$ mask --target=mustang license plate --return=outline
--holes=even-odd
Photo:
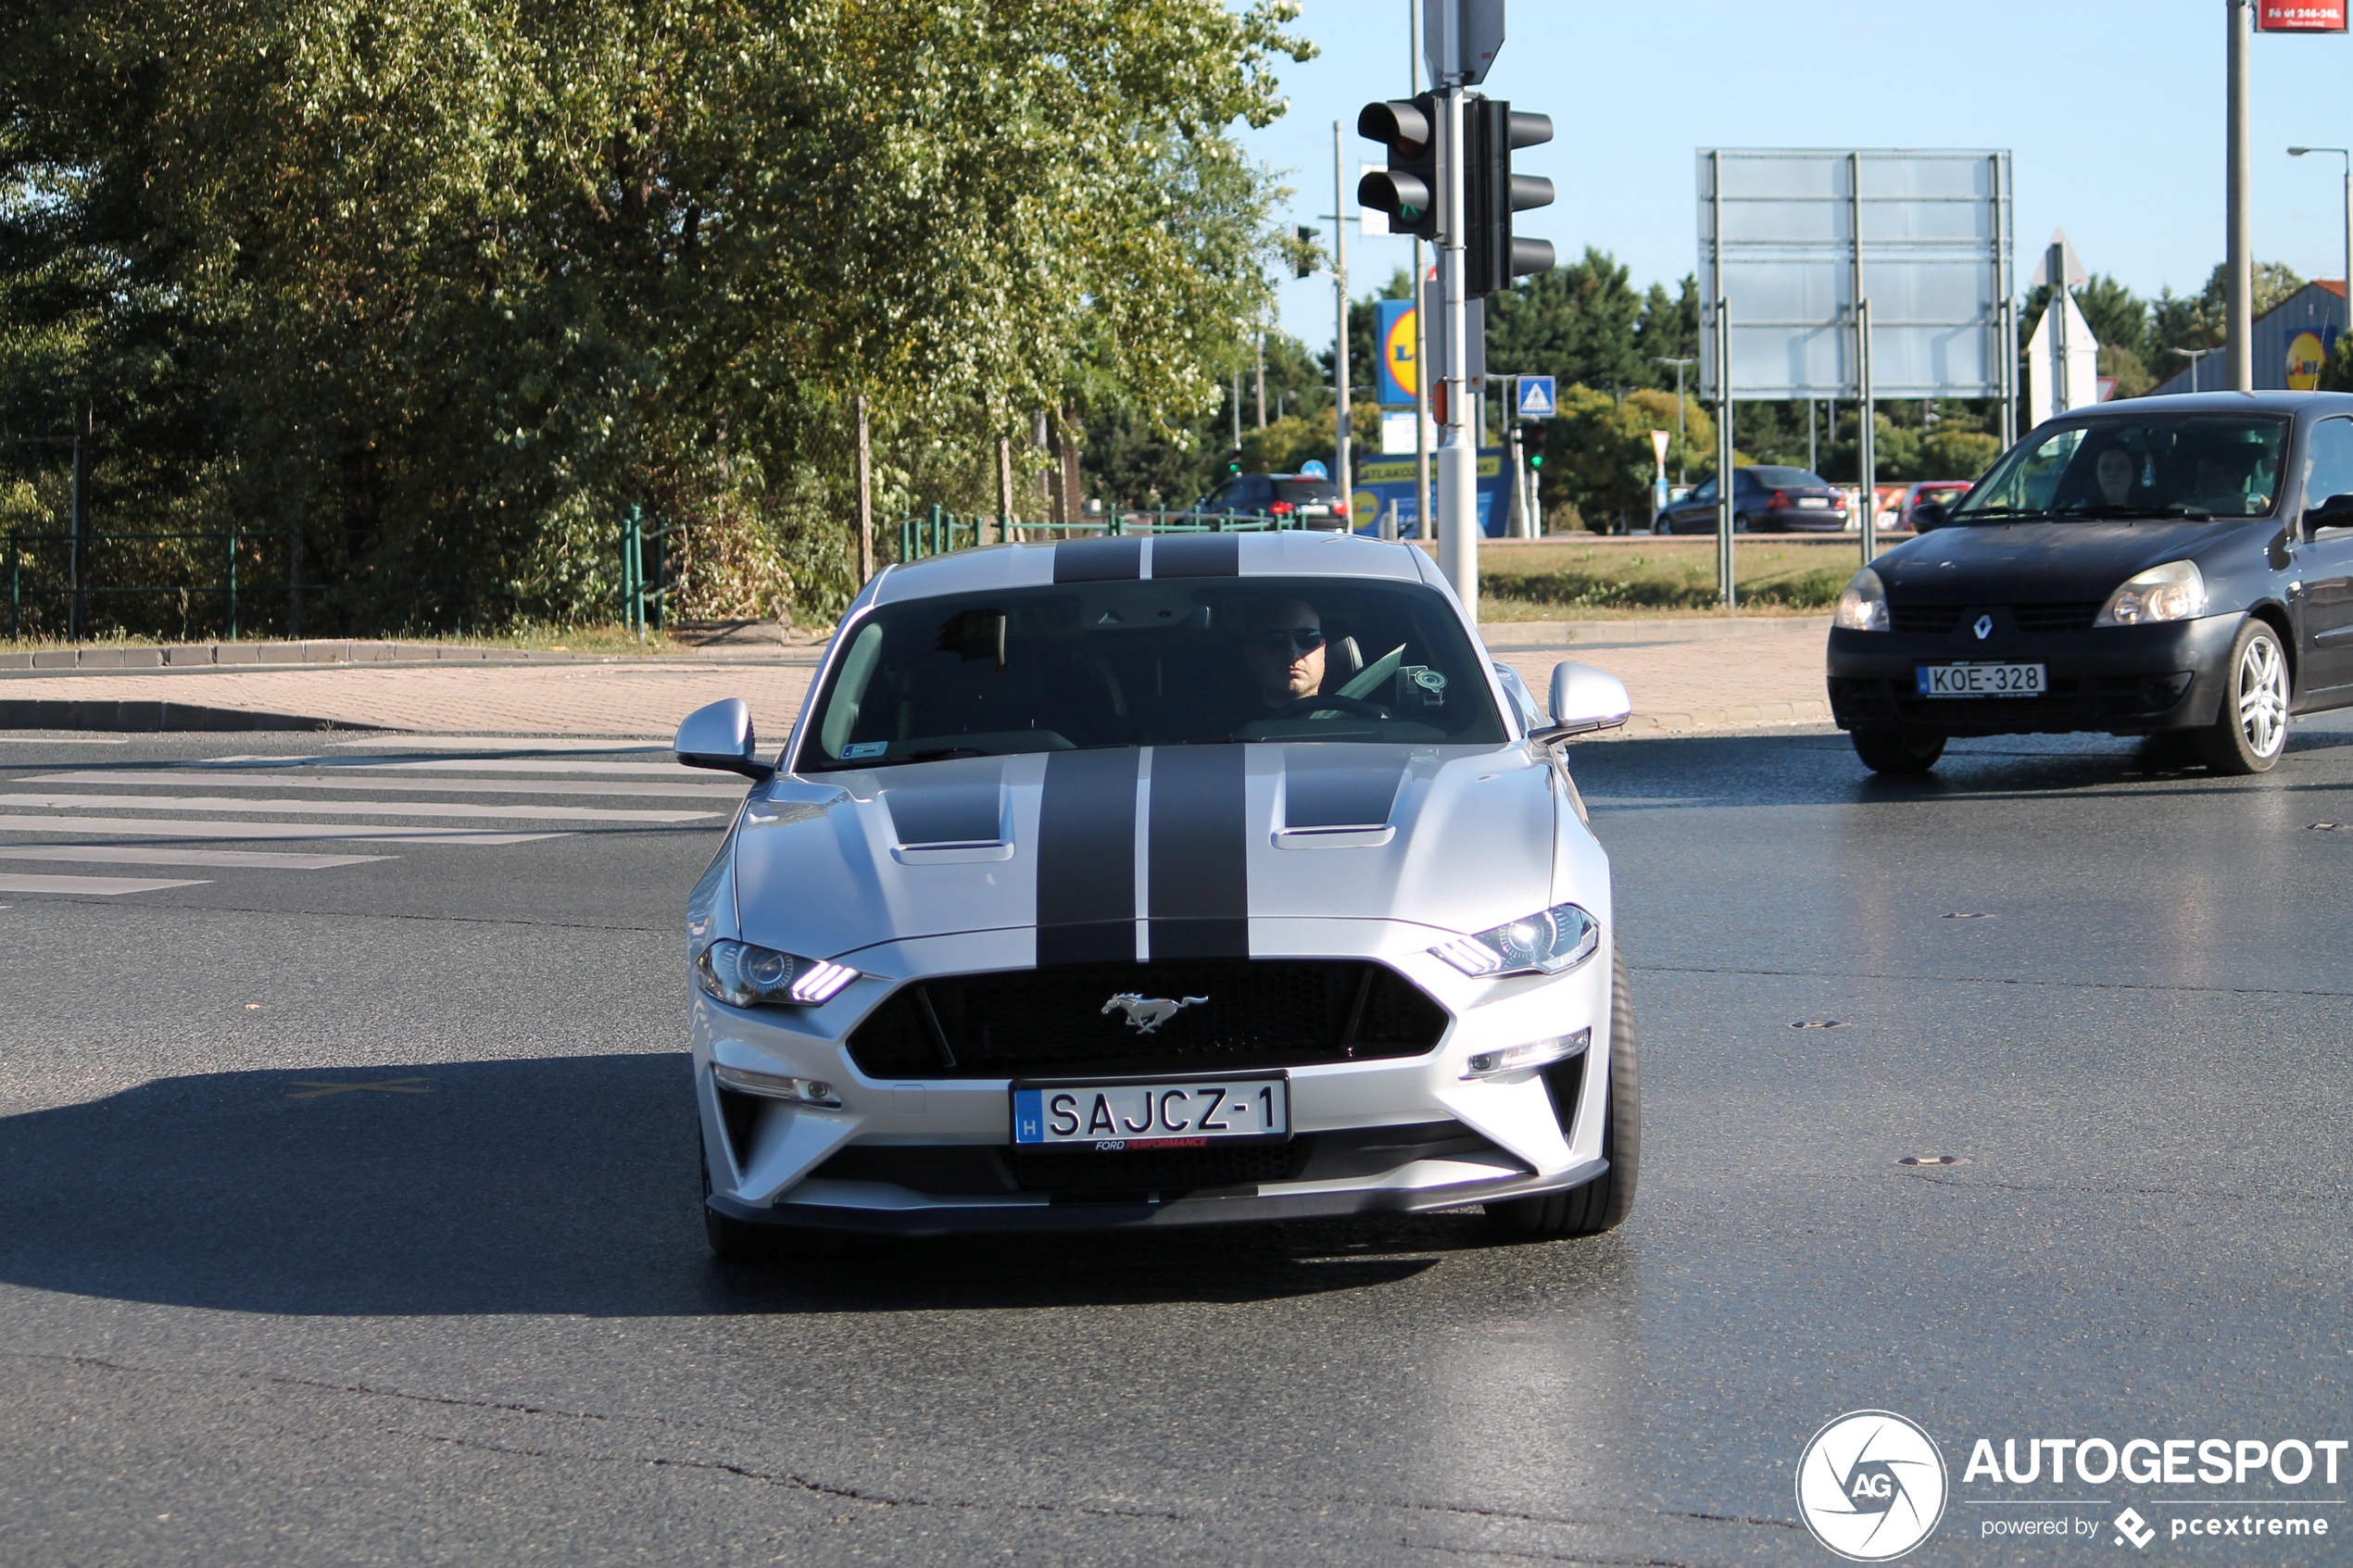
[[[2045,695],[2047,688],[2045,665],[2039,663],[2007,663],[1985,662],[1916,666],[1917,691],[1919,696],[1935,697],[2034,696]]]
[[[1287,1079],[1279,1075],[1246,1075],[1208,1079],[1174,1079],[1152,1082],[1091,1083],[1063,1081],[1015,1084],[1012,1090],[1013,1141],[1017,1146],[1084,1146],[1104,1150],[1198,1148],[1214,1141],[1281,1139],[1290,1135]]]

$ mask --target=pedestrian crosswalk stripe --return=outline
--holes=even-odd
[[[0,872],[0,892],[114,896],[207,884],[201,880],[166,880],[53,874]]]
[[[370,801],[251,800],[227,797],[147,797],[25,792],[0,794],[0,808],[152,809],[230,813],[258,812],[332,816],[381,815],[512,820],[547,820],[588,822],[673,823],[708,821],[726,815],[716,811],[634,809],[560,806],[452,805],[431,802]]]
[[[495,847],[571,836],[566,831],[522,832],[449,828],[410,828],[348,824],[239,822],[76,816],[0,815],[0,833],[34,833],[261,841],[314,840]]]
[[[427,751],[479,751],[486,754],[528,755],[532,753],[618,752],[668,751],[670,742],[652,738],[579,737],[446,736],[399,734],[368,736],[332,743],[339,748]]]
[[[58,845],[0,846],[0,859],[41,861],[166,866],[186,866],[315,871],[377,862],[392,857],[359,854],[309,854],[284,852],[82,844]]]
[[[325,791],[390,791],[559,795],[593,798],[666,798],[701,800],[731,809],[745,793],[741,787],[681,783],[664,785],[607,783],[575,784],[459,779],[409,780],[405,779],[289,777],[276,771],[174,769],[157,771],[82,771],[31,775],[11,782],[20,784],[200,784],[206,787],[303,789]]]
[[[308,756],[296,757],[232,756],[174,765],[175,769],[191,771],[236,770],[261,771],[308,766],[365,773],[422,771],[469,774],[544,774],[581,778],[657,777],[690,780],[695,776],[676,762],[580,762],[522,759],[441,759],[396,760],[346,757]]]

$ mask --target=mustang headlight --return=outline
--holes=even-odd
[[[1883,583],[1874,570],[1865,567],[1856,572],[1842,595],[1835,610],[1834,624],[1840,628],[1861,631],[1885,632],[1890,629],[1889,613]]]
[[[2194,561],[2182,560],[2163,564],[2135,574],[2116,590],[2095,619],[2095,626],[2120,626],[2195,619],[2204,614],[2208,597],[2201,571]]]
[[[1578,905],[1569,902],[1473,935],[1446,942],[1429,950],[1467,975],[1483,976],[1563,972],[1592,954],[1598,946],[1599,925],[1592,916]]]
[[[695,961],[695,975],[700,988],[714,998],[736,1007],[817,1005],[826,1001],[859,976],[855,969],[824,960],[811,960],[734,940],[723,939],[711,943]]]

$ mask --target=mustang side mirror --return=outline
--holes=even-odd
[[[1949,512],[1943,503],[1927,501],[1918,504],[1913,510],[1913,521],[1916,533],[1926,533],[1946,525],[1949,521]]]
[[[691,713],[679,726],[673,744],[677,760],[685,766],[738,772],[758,782],[773,778],[777,769],[757,759],[755,736],[749,708],[742,699],[730,697],[709,705]]]
[[[2304,515],[2305,529],[2308,536],[2322,529],[2353,527],[2353,494],[2341,494],[2329,496],[2320,506],[2307,509]]]
[[[1572,660],[1555,665],[1551,680],[1550,701],[1552,726],[1536,731],[1529,738],[1547,744],[1578,734],[1623,726],[1630,716],[1630,700],[1622,681],[1604,671]]]

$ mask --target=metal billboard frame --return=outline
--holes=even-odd
[[[2016,440],[2017,345],[2011,155],[2007,150],[1706,148],[1696,153],[1700,270],[1707,283],[1702,303],[1701,387],[1718,408],[1718,472],[1729,470],[1732,402],[1828,398],[1852,400],[1866,410],[1860,430],[1864,558],[1876,554],[1870,410],[1880,396],[1994,398],[2001,405],[2004,446]],[[1719,576],[1724,602],[1731,601],[1730,488],[1719,483]]]

